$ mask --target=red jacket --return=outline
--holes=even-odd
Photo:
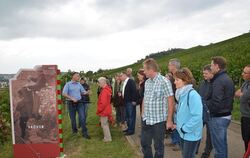
[[[106,87],[103,87],[99,95],[97,105],[97,110],[96,114],[99,116],[105,116],[103,117],[111,115],[112,111],[111,104],[111,99],[112,91],[110,87],[108,86],[104,86]]]

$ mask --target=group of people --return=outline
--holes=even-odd
[[[104,137],[103,141],[108,142],[112,141],[109,125],[109,120],[112,120],[112,102],[115,109],[116,126],[120,126],[126,136],[135,134],[136,114],[136,105],[140,106],[141,130],[140,138],[142,151],[145,158],[164,158],[164,139],[167,131],[171,131],[172,142],[166,146],[174,146],[176,150],[181,150],[182,158],[194,158],[199,149],[199,147],[202,137],[202,131],[204,126],[206,126],[206,146],[202,154],[202,158],[208,158],[212,150],[214,150],[214,158],[228,158],[227,132],[232,116],[234,98],[240,98],[241,126],[242,136],[245,147],[245,157],[249,156],[250,146],[250,65],[245,66],[243,70],[242,76],[245,82],[236,92],[234,83],[227,73],[226,69],[227,63],[224,57],[218,56],[211,58],[211,64],[207,65],[202,69],[204,79],[198,86],[191,71],[187,68],[181,68],[181,64],[179,59],[171,59],[168,63],[168,68],[169,72],[165,75],[161,75],[157,62],[153,58],[146,59],[143,63],[143,68],[138,70],[137,75],[137,79],[133,79],[131,67],[125,71],[115,75],[114,82],[110,83],[105,77],[100,77],[98,81],[100,89],[97,106],[97,114],[100,118],[101,125],[103,129]],[[89,93],[75,80],[73,75],[72,81],[66,84],[64,92],[64,96],[69,99],[69,105],[78,109],[75,104],[81,105],[81,94],[86,95]],[[76,131],[75,119],[71,113],[72,131]],[[85,121],[82,117],[81,122],[81,126],[86,127]],[[83,127],[83,136],[86,137],[87,131]],[[156,152],[152,153],[152,141]],[[77,90],[78,95],[74,94]]]

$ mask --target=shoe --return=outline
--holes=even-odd
[[[129,131],[127,130],[123,130],[124,133],[127,133]]]
[[[173,151],[180,151],[181,150],[179,145],[177,144],[175,145],[174,146]]]
[[[205,153],[204,152],[201,156],[201,158],[209,158],[209,155],[211,154]]]
[[[86,139],[90,139],[92,138],[88,135],[82,137]]]
[[[134,135],[134,133],[130,132],[128,132],[123,135],[127,136]]]
[[[105,143],[112,142],[112,140],[107,140],[103,139],[104,144]]]
[[[166,143],[165,145],[169,147],[175,147],[175,144],[171,143]]]
[[[73,135],[77,135],[78,131],[73,131],[72,133]]]

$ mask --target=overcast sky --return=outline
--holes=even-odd
[[[76,71],[83,70],[85,71],[112,68],[118,67],[133,63],[149,54],[171,48],[187,48],[199,45],[204,45],[224,40],[250,31],[250,0],[144,0],[0,0],[0,73],[15,73],[21,68],[31,68],[36,65],[45,64],[57,64],[62,71],[66,71],[69,69]]]

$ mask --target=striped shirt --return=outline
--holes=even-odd
[[[173,92],[171,82],[160,74],[158,74],[152,79],[148,79],[145,83],[144,102],[144,112],[142,117],[144,122],[145,120],[147,125],[153,125],[160,122],[166,121],[168,108],[168,103],[167,99],[169,96],[173,96]]]

